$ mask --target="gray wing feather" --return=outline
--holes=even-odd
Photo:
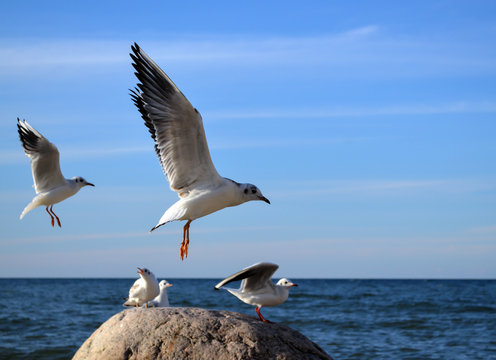
[[[196,183],[222,181],[214,166],[210,156],[201,116],[177,87],[160,67],[135,43],[131,48],[133,52],[131,56],[135,70],[135,74],[139,81],[136,89],[131,91],[131,96],[143,119],[155,143],[155,150],[159,158],[163,170],[172,189],[180,194],[188,191],[189,187]]]
[[[264,262],[261,262],[248,267],[230,276],[218,283],[214,288],[217,289],[231,282],[242,280],[240,291],[247,291],[245,290],[253,291],[262,288],[271,281],[272,276],[278,268],[279,266],[276,264]]]
[[[33,180],[36,193],[44,192],[60,186],[66,182],[60,170],[59,157],[59,152],[56,146],[50,142],[30,125],[25,120],[21,121],[18,117],[17,122],[18,131],[21,142],[26,154],[30,158]]]

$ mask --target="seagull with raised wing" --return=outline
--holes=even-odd
[[[128,298],[125,299],[127,300],[122,306],[133,306],[138,307],[145,304],[145,307],[148,307],[148,302],[158,296],[160,292],[159,285],[157,280],[154,274],[149,270],[145,268],[138,268],[138,272],[140,276],[134,283],[130,289]]]
[[[35,191],[38,195],[25,207],[20,216],[20,220],[30,211],[39,206],[46,206],[46,211],[50,215],[52,228],[54,225],[55,218],[60,228],[61,224],[59,217],[53,211],[53,205],[62,201],[76,194],[83,186],[95,186],[81,177],[74,177],[70,179],[65,179],[61,173],[59,161],[59,152],[56,146],[50,142],[42,135],[24,120],[17,118],[17,122],[18,131],[21,142],[26,154],[30,159]]]
[[[278,305],[286,301],[289,295],[289,291],[291,287],[298,286],[285,278],[280,279],[275,285],[272,281],[271,278],[279,266],[276,264],[264,262],[260,262],[246,268],[228,277],[220,282],[215,286],[215,290],[222,288],[228,291],[246,304],[255,305],[255,309],[261,321],[268,322],[259,311],[264,306],[268,307]],[[224,288],[224,286],[232,282],[241,280],[240,289]]]
[[[143,119],[155,143],[155,149],[171,189],[177,192],[180,200],[168,208],[152,231],[168,222],[179,220],[187,221],[183,229],[183,238],[180,249],[181,260],[188,255],[189,239],[189,228],[192,221],[227,207],[235,206],[251,200],[260,200],[270,204],[270,202],[254,184],[242,184],[220,176],[215,168],[211,159],[200,113],[192,105],[161,68],[135,43],[131,55],[136,76],[139,81],[135,90],[131,90],[131,96]]]
[[[159,284],[160,292],[156,297],[148,302],[148,307],[170,307],[167,292],[167,288],[168,288],[174,285],[170,283],[166,280],[161,280]]]

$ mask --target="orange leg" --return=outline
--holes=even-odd
[[[260,312],[261,307],[257,306],[255,309],[255,310],[257,313],[261,321],[270,323],[272,322],[264,318],[262,314]]]
[[[53,228],[54,224],[54,218],[50,211],[49,210],[49,206],[47,206],[46,209],[47,213],[50,215],[51,219],[51,225]]]
[[[51,205],[50,210],[51,212],[55,217],[57,221],[58,226],[61,227],[61,223],[59,218],[58,217],[53,211],[53,205]],[[52,227],[53,225],[53,217],[52,219]]]
[[[189,244],[189,230],[191,221],[188,221],[186,229],[186,236],[185,253],[186,258],[188,254]]]
[[[181,260],[183,260],[185,255],[187,258],[188,253],[189,243],[189,228],[192,221],[193,220],[188,220],[183,229],[183,240],[181,244],[180,250],[180,254]]]

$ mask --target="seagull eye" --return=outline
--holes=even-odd
[[[252,189],[252,194],[255,194],[257,192],[256,189]]]
[[[248,193],[248,189],[244,189],[244,193],[247,194]]]

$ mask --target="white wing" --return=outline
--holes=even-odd
[[[25,121],[21,121],[18,117],[18,124],[17,124],[19,136],[26,154],[31,160],[31,166],[35,189],[36,193],[44,192],[60,186],[66,182],[61,172],[59,162],[59,150],[43,136]]]
[[[134,54],[130,54],[134,62],[135,74],[140,82],[135,90],[131,90],[131,96],[147,126],[155,143],[155,149],[165,174],[170,184],[171,189],[179,193],[180,197],[202,183],[217,183],[222,181],[211,160],[201,116],[171,80],[136,43],[131,47]]]
[[[144,287],[144,282],[141,277],[139,278],[138,278],[130,289],[129,292],[129,299],[139,298],[142,297],[143,294],[145,290]]]
[[[250,292],[258,290],[272,284],[271,279],[272,276],[278,268],[278,265],[273,263],[261,262],[248,267],[230,276],[219,283],[214,287],[217,289],[231,282],[236,281],[242,280],[240,291],[244,292],[249,290]]]

